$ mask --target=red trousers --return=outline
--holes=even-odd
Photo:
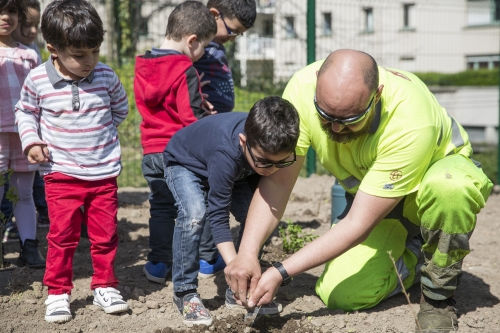
[[[73,259],[75,251],[80,239],[82,220],[87,226],[93,270],[91,286],[92,290],[98,287],[117,287],[118,281],[114,272],[114,265],[118,243],[117,222],[117,214],[118,206],[116,177],[95,181],[86,181],[59,173],[52,173],[44,176],[46,196],[50,221],[50,228],[47,236],[48,246],[44,283],[48,288],[48,295],[70,294],[73,287],[72,281],[73,275]],[[84,205],[84,212],[79,208]]]

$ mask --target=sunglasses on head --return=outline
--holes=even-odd
[[[316,110],[321,118],[329,122],[333,122],[346,126],[352,125],[362,121],[366,116],[370,110],[375,96],[373,96],[367,108],[364,112],[359,115],[352,117],[344,119],[340,119],[332,117],[329,115],[318,106],[316,98],[316,95],[314,95],[314,103]]]

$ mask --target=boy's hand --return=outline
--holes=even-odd
[[[35,145],[28,147],[26,151],[26,154],[29,162],[33,164],[40,163],[48,162],[49,151],[46,144],[35,144]]]
[[[204,73],[201,73],[199,76],[200,84],[200,88],[201,88],[206,85],[210,83],[211,81],[209,80],[201,81],[204,76]],[[208,95],[204,94],[203,93],[204,97],[208,97]]]
[[[204,99],[202,103],[201,109],[205,110],[205,116],[217,114],[217,111],[213,109],[215,108],[213,106],[208,100]],[[207,94],[202,94],[205,95]],[[205,99],[205,96],[204,97]]]

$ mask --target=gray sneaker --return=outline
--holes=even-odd
[[[184,324],[191,328],[194,325],[204,325],[211,326],[213,321],[209,312],[203,304],[199,294],[195,293],[191,293],[183,296],[183,298],[177,297],[174,292],[173,297],[173,301],[182,315]]]
[[[273,301],[265,305],[262,305],[258,313],[260,315],[273,315],[282,312],[282,306],[281,304],[274,301]],[[233,294],[229,287],[226,289],[225,298],[225,304],[227,308],[232,309],[244,309],[246,308],[241,305],[237,304]]]

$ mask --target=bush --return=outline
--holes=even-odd
[[[429,86],[495,86],[499,84],[499,69],[494,69],[492,70],[470,70],[462,72],[448,74],[431,72],[425,73],[415,73],[423,82]]]

